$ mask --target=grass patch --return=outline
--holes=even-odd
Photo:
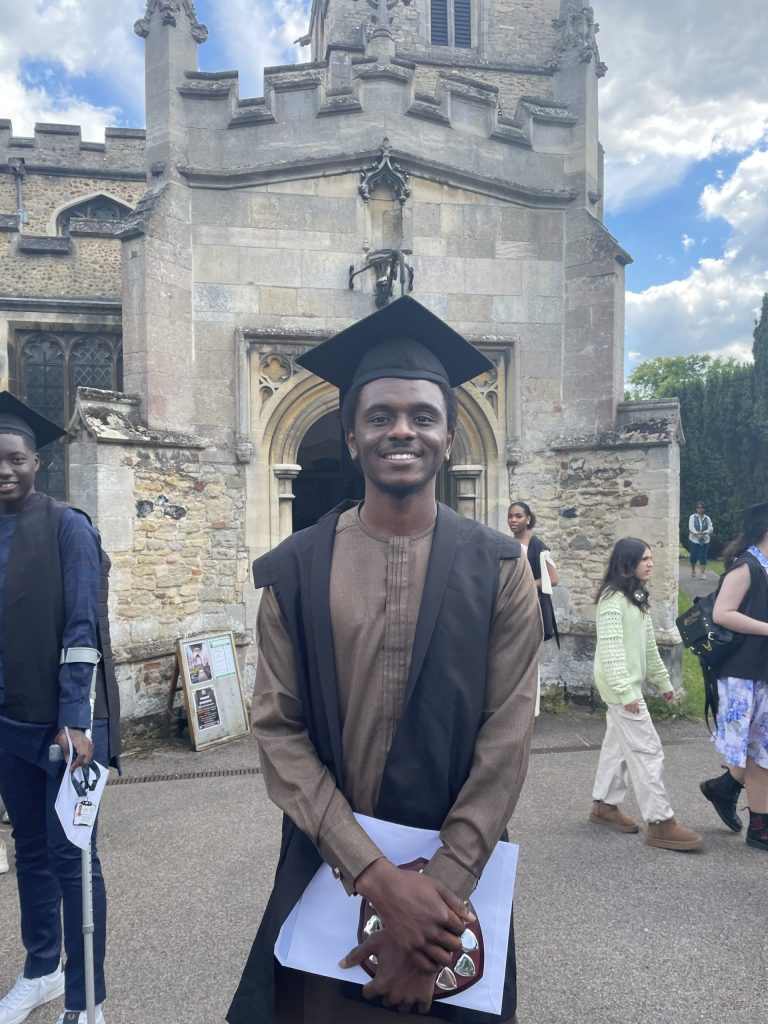
[[[680,547],[679,551],[680,569],[680,576],[682,580],[690,576],[690,555],[684,548]],[[725,570],[723,562],[717,559],[709,559],[707,565],[707,569],[718,576],[722,575]],[[697,570],[700,568],[697,562]],[[713,580],[713,589],[715,584]]]
[[[704,719],[704,681],[699,661],[691,651],[684,647],[683,652],[682,681],[683,693],[678,703],[668,704],[659,697],[651,697],[647,699],[648,708],[655,719],[677,719],[700,720]],[[680,589],[678,593],[678,615],[692,607],[692,600]]]

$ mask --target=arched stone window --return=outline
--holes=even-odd
[[[472,0],[431,0],[431,44],[437,46],[451,46],[459,48],[470,48],[472,44]]]
[[[15,341],[15,379],[19,396],[38,412],[62,426],[66,426],[73,413],[77,388],[81,386],[109,390],[120,390],[122,386],[122,349],[120,336],[103,333],[81,333],[62,331],[22,331],[17,334]],[[63,442],[57,442],[43,449],[36,485],[37,489],[59,499],[67,497],[66,456]]]
[[[65,237],[75,230],[79,233],[92,233],[101,234],[111,230],[132,213],[131,207],[105,195],[101,194],[69,206],[58,215],[56,227],[59,235]]]

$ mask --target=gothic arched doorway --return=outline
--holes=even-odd
[[[297,464],[301,466],[301,472],[294,481],[293,532],[314,524],[320,517],[340,502],[348,498],[359,499],[363,498],[363,480],[361,475],[354,469],[343,444],[339,412],[335,410],[323,415],[308,429],[303,438],[298,451]]]

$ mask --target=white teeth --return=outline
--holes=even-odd
[[[385,456],[385,459],[391,460],[404,461],[414,460],[417,457],[411,453],[392,453]]]

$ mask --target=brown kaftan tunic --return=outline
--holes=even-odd
[[[400,715],[433,533],[379,540],[364,529],[356,507],[340,515],[333,552],[330,598],[346,786],[344,794],[319,760],[307,734],[297,689],[292,647],[273,592],[264,590],[259,611],[259,657],[251,720],[259,746],[262,771],[270,798],[314,841],[325,861],[340,868],[345,889],[352,893],[356,877],[382,854],[353,818],[353,811],[372,815],[384,767]],[[527,768],[542,630],[537,594],[526,558],[501,561],[497,599],[490,632],[484,721],[478,733],[471,772],[441,830],[442,845],[426,870],[464,899],[470,894],[517,801]],[[338,989],[341,983],[307,978],[307,1023],[318,1024],[361,1019],[391,1019],[388,1011],[357,1007],[337,995],[317,992],[317,987]],[[304,1023],[302,1014],[278,1014],[282,1024]],[[335,1006],[318,1017],[319,1004],[328,997]]]

